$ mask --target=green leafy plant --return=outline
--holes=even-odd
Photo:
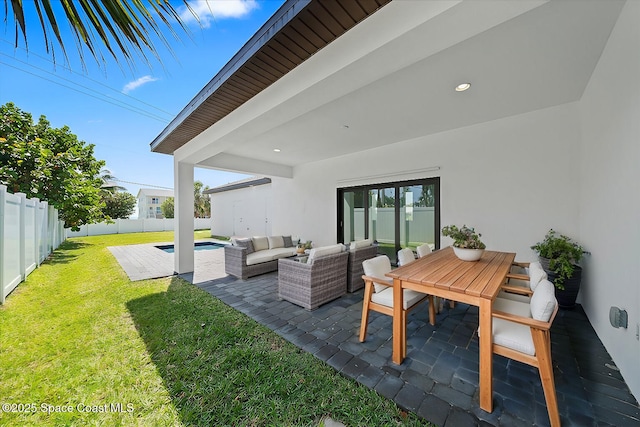
[[[559,290],[564,290],[564,282],[573,275],[576,266],[580,261],[585,253],[584,248],[567,236],[558,233],[551,228],[543,240],[530,247],[542,258],[549,260],[549,270],[555,274],[554,284]]]
[[[458,248],[469,249],[485,249],[486,245],[480,240],[481,234],[475,232],[474,228],[471,228],[464,225],[460,228],[454,225],[449,225],[442,228],[442,233],[444,236],[452,238],[454,241],[453,246]]]

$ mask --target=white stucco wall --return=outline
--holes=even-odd
[[[296,169],[294,180],[274,179],[273,228],[276,233],[290,230],[320,245],[334,243],[336,239],[337,188],[367,183],[392,181],[437,176],[441,177],[441,224],[468,224],[480,232],[489,248],[516,252],[520,260],[532,260],[536,255],[528,248],[542,238],[550,227],[571,235],[577,234],[579,168],[576,159],[579,152],[578,107],[573,103],[417,139],[327,161],[308,164]],[[441,170],[426,172],[418,171],[437,165]],[[444,237],[443,246],[451,243]]]
[[[640,227],[637,220],[640,207],[640,87],[637,77],[640,73],[640,33],[637,18],[640,14],[640,2],[627,2],[582,99],[575,102],[421,138],[335,159],[305,165],[294,170],[294,180],[273,178],[273,229],[275,233],[289,233],[313,240],[317,246],[336,242],[336,189],[353,185],[437,176],[441,177],[441,224],[468,224],[478,229],[490,249],[516,252],[519,261],[535,260],[535,253],[530,249],[551,227],[572,237],[593,253],[584,260],[584,283],[578,299],[583,305],[593,325],[635,396],[640,396],[640,342],[636,338],[636,329],[640,323],[640,252],[635,245],[640,239]],[[629,329],[615,329],[609,325],[608,315],[610,305],[626,309],[629,314]],[[434,166],[440,167],[438,171],[418,172]],[[451,242],[443,238],[443,247]]]
[[[271,234],[271,183],[257,186],[211,194],[211,204],[212,208],[211,219],[211,229],[213,235],[246,237]]]
[[[640,343],[636,336],[640,321],[640,251],[637,246],[640,239],[640,226],[638,220],[640,209],[640,82],[640,28],[638,19],[640,12],[640,2],[627,2],[589,83],[580,103],[582,143],[580,217],[580,238],[592,253],[590,262],[586,264],[585,277],[581,293],[583,305],[594,328],[616,363],[635,396],[640,398]],[[614,328],[610,325],[608,316],[611,305],[628,311],[629,329]]]

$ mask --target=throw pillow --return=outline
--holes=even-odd
[[[288,236],[283,236],[284,246],[285,247],[287,248],[292,247],[294,246],[292,241],[292,237],[290,235]]]
[[[251,239],[246,238],[248,239],[236,239],[235,242],[236,246],[240,247],[247,248],[247,254],[250,254],[254,252],[254,248]]]

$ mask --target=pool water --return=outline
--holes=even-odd
[[[195,242],[194,245],[194,251],[211,250],[218,249],[223,247],[225,245],[211,242]],[[159,245],[155,247],[169,253],[174,253],[174,244],[168,245]]]

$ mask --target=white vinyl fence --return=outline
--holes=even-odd
[[[64,221],[58,220],[58,212],[45,201],[41,201],[37,198],[27,199],[25,194],[20,193],[14,194],[7,192],[6,186],[0,184],[0,305],[4,302],[8,294],[12,291],[60,245],[65,239]]]
[[[117,219],[111,224],[105,223],[89,224],[81,226],[78,232],[67,230],[67,237],[79,237],[112,234],[117,234],[143,232],[174,231],[174,219]],[[198,230],[205,229],[210,229],[211,225],[211,219],[207,218],[194,218],[194,229]]]

